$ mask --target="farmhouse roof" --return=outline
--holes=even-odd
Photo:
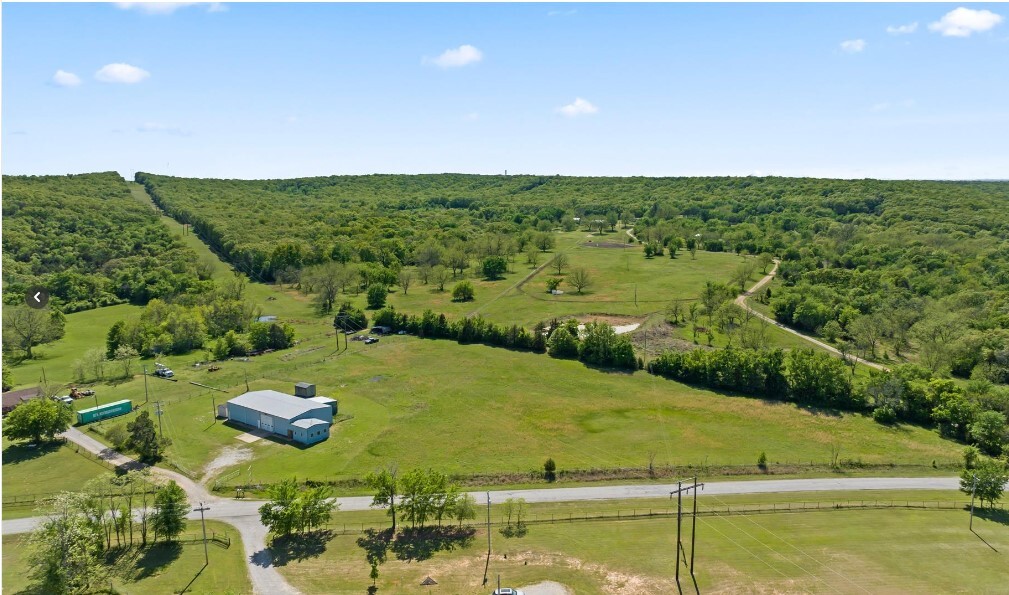
[[[291,395],[271,390],[260,390],[245,393],[228,401],[229,404],[233,404],[283,419],[291,419],[300,415],[314,411],[330,410],[329,406]]]
[[[41,395],[41,390],[39,386],[14,391],[10,391],[2,393],[2,407],[5,409],[16,406],[22,402],[36,398]]]

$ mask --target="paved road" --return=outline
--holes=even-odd
[[[897,490],[954,490],[959,488],[959,477],[900,478],[867,478],[784,479],[780,480],[726,481],[707,482],[702,493],[713,495],[835,491]],[[530,503],[539,503],[667,497],[676,484],[647,484],[643,485],[626,485],[494,491],[489,492],[492,503],[499,504],[510,498],[523,498]],[[259,522],[258,508],[263,501],[217,499],[206,513],[207,518],[224,521],[240,529],[252,565],[267,564],[264,557],[266,530]],[[38,517],[3,521],[2,534],[29,532],[39,521]],[[337,498],[340,511],[370,510],[371,496]],[[478,502],[486,502],[487,492],[471,492]],[[191,513],[189,519],[199,519],[199,514]],[[282,593],[286,591],[276,590],[265,593]]]
[[[248,559],[247,564],[254,592],[263,595],[295,595],[300,593],[284,579],[273,565],[272,553],[266,548],[267,529],[259,521],[258,508],[263,502],[247,501],[235,501],[213,495],[202,485],[187,477],[172,471],[150,466],[153,473],[175,480],[186,492],[191,504],[204,503],[210,507],[206,518],[224,521],[234,526],[239,532]],[[131,467],[143,467],[141,463],[121,454],[75,428],[70,428],[62,436],[115,465],[125,465]],[[41,519],[29,518],[3,522],[3,534],[31,531]],[[199,513],[191,513],[188,518],[198,521]]]
[[[814,345],[839,357],[845,357],[839,350],[826,343],[799,332],[780,323],[750,307],[746,300],[774,278],[780,262],[776,260],[772,271],[760,280],[747,291],[741,294],[735,299],[735,303],[760,319],[765,321]],[[887,371],[889,368],[880,364],[862,359],[849,353],[848,358],[854,361],[879,370]]]

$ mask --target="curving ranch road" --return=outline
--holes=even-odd
[[[750,307],[746,299],[761,289],[774,278],[780,261],[776,260],[771,272],[761,279],[748,290],[736,297],[735,303],[758,318],[800,338],[838,357],[846,357],[837,349],[828,344],[808,336],[782,324]],[[885,366],[848,354],[847,358],[875,369],[885,371],[890,370]]]

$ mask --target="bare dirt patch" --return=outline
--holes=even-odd
[[[640,317],[602,314],[587,314],[574,317],[581,324],[585,324],[591,322],[602,322],[611,326],[617,327],[619,326],[640,325],[646,320],[646,317]]]
[[[210,477],[219,470],[254,458],[251,448],[241,447],[229,447],[223,448],[219,454],[210,462],[205,466],[202,481],[206,481]]]
[[[676,334],[679,328],[665,321],[661,321],[643,328],[639,328],[630,338],[636,351],[644,353],[648,357],[654,357],[666,351],[686,351],[706,347],[703,340],[697,344],[683,339]]]

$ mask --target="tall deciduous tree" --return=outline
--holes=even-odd
[[[127,431],[130,435],[129,442],[130,447],[140,454],[140,460],[147,462],[154,462],[160,459],[160,446],[158,442],[153,422],[148,411],[144,410],[138,415],[134,421],[127,423]]]
[[[366,475],[365,482],[375,493],[372,504],[373,507],[387,508],[392,519],[392,530],[395,534],[396,526],[396,508],[400,485],[397,468],[394,466]]]
[[[61,402],[41,397],[23,403],[15,408],[6,418],[3,425],[3,434],[12,440],[30,440],[34,442],[45,440],[51,440],[58,434],[67,430],[73,420],[73,410]]]
[[[56,496],[49,505],[50,511],[40,526],[27,537],[27,564],[29,577],[36,581],[41,592],[55,594],[85,592],[104,575],[100,556],[102,539],[98,529],[88,518],[84,511],[86,507],[86,497],[82,494],[64,492]]]
[[[186,517],[191,510],[186,493],[173,479],[164,486],[157,490],[154,500],[154,510],[150,518],[150,522],[155,534],[155,541],[159,536],[168,541],[174,541],[186,528]]]
[[[591,285],[593,281],[591,275],[587,269],[583,267],[576,267],[571,273],[568,278],[568,282],[577,289],[577,293],[581,294],[583,290]]]
[[[20,306],[8,306],[3,309],[3,342],[7,345],[24,351],[26,358],[31,359],[33,355],[32,349],[36,346],[54,341],[62,337],[64,333],[63,314],[56,310],[35,309],[22,305]]]

